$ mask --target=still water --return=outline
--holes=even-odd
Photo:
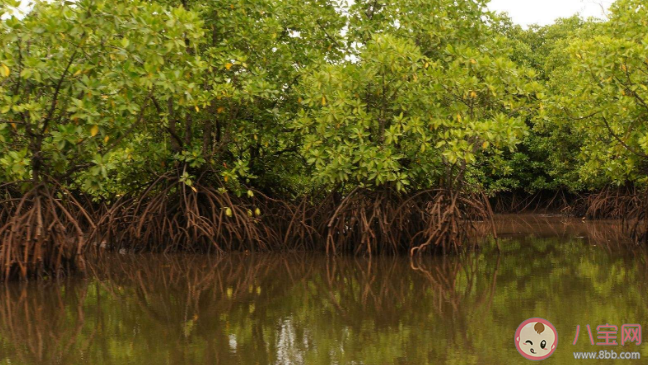
[[[117,255],[92,265],[89,276],[52,283],[11,284],[0,288],[0,364],[416,364],[529,364],[516,350],[513,339],[517,326],[528,317],[543,317],[557,328],[559,341],[555,353],[544,364],[574,364],[572,352],[610,350],[640,352],[644,360],[619,362],[628,364],[648,360],[648,345],[591,346],[585,327],[612,324],[638,323],[648,327],[648,264],[644,252],[627,252],[620,244],[619,224],[612,222],[589,223],[574,219],[531,216],[498,218],[500,255],[491,239],[478,251],[451,257],[433,257],[412,261],[405,257],[360,258],[299,254],[230,255],[226,257],[139,255]],[[581,326],[579,341],[573,345],[577,325]],[[608,360],[586,360],[590,364],[612,362]]]

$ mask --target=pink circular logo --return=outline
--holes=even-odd
[[[543,360],[551,356],[554,352],[558,343],[558,335],[554,326],[548,321],[542,318],[530,318],[521,323],[517,329],[515,335],[515,344],[518,351],[521,355],[530,360]]]

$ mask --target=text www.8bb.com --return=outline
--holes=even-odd
[[[642,355],[638,352],[623,352],[617,353],[612,350],[603,350],[596,352],[573,352],[573,354],[575,359],[617,359],[626,360],[640,359]]]

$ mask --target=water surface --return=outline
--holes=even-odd
[[[314,254],[278,254],[232,255],[224,257],[141,255],[111,255],[94,265],[86,278],[67,279],[56,283],[13,284],[0,288],[0,364],[427,364],[527,364],[514,347],[513,337],[518,324],[529,317],[542,317],[552,322],[558,331],[559,345],[553,356],[542,363],[553,364],[574,363],[572,351],[638,351],[648,359],[648,345],[602,347],[590,345],[586,333],[573,345],[576,326],[635,323],[648,325],[648,268],[645,253],[629,253],[622,248],[618,222],[588,223],[577,219],[505,216],[498,219],[500,254],[492,240],[484,243],[481,250],[462,255],[411,260],[405,257],[330,257]]]

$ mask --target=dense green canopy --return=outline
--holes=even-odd
[[[338,1],[173,1],[145,2],[38,2],[25,17],[10,16],[12,1],[3,1],[1,86],[0,179],[5,182],[39,180],[41,173],[63,182],[69,187],[103,198],[132,193],[180,163],[189,167],[182,180],[190,184],[207,168],[233,192],[253,187],[295,198],[322,184],[331,188],[393,186],[403,191],[439,187],[455,179],[495,192],[508,189],[590,189],[613,183],[643,183],[647,174],[642,169],[648,148],[644,127],[646,88],[646,6],[640,1],[618,1],[612,8],[609,22],[565,19],[546,27],[519,28],[505,17],[488,12],[483,1],[355,1],[350,7]]]

